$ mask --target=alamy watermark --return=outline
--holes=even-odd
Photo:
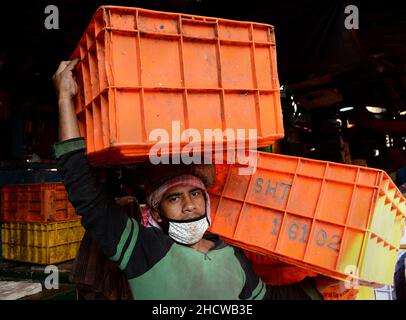
[[[344,284],[345,288],[345,289],[349,290],[354,289],[358,290],[359,288],[359,271],[356,265],[347,265],[345,268],[344,273],[349,274],[348,278],[347,276]]]
[[[59,10],[57,6],[53,5],[49,5],[45,7],[44,13],[49,15],[45,18],[44,24],[45,28],[49,30],[54,29],[59,29]]]
[[[233,129],[229,128],[223,131],[220,129],[203,129],[203,137],[198,129],[191,128],[181,131],[181,126],[180,121],[172,121],[171,130],[171,134],[165,129],[159,128],[151,131],[148,138],[150,142],[156,142],[149,152],[149,159],[152,164],[181,164],[212,164],[214,159],[215,164],[237,164],[241,165],[238,169],[240,175],[251,175],[256,172],[257,162],[257,129]],[[224,150],[223,141],[226,141],[226,150]],[[181,141],[183,145],[181,148]]]
[[[359,29],[359,11],[357,6],[353,5],[349,5],[345,7],[344,13],[348,14],[348,16],[346,17],[344,22],[345,28],[349,30],[354,29]]]
[[[49,265],[45,267],[44,272],[45,273],[50,275],[45,278],[44,284],[45,288],[49,290],[54,289],[59,289],[59,270],[57,266],[53,265]]]

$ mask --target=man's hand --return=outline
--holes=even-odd
[[[64,100],[70,100],[76,95],[78,91],[78,87],[76,82],[72,71],[73,71],[79,60],[79,57],[71,61],[62,61],[59,66],[52,78],[55,86],[57,96],[59,101]]]
[[[61,142],[69,139],[80,137],[79,129],[75,112],[73,98],[78,92],[78,87],[73,75],[73,71],[79,60],[78,58],[71,61],[62,61],[59,66],[52,79],[53,80],[58,98],[59,114],[59,136]]]
[[[121,197],[115,198],[116,203],[120,206],[124,207],[126,206],[135,204],[138,205],[138,202],[136,198],[132,196],[123,196],[125,197]]]
[[[316,287],[318,291],[322,294],[324,293],[322,292],[328,292],[332,291],[339,295],[343,294],[347,291],[350,290],[346,288],[345,283],[344,281],[337,280],[333,278],[321,275],[318,275],[315,279]]]
[[[116,203],[120,206],[125,208],[129,217],[137,219],[139,221],[141,221],[141,215],[142,215],[140,207],[138,202],[136,198],[132,196],[123,196],[125,197],[121,197],[115,198]]]

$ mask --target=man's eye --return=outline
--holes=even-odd
[[[178,201],[179,197],[173,197],[169,198],[169,201],[172,203],[176,203],[174,202]]]
[[[193,191],[192,194],[193,197],[196,197],[200,195],[200,191]]]

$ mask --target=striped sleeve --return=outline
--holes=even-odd
[[[266,287],[265,283],[260,279],[259,280],[257,287],[253,290],[252,295],[247,299],[250,300],[263,300],[267,294]]]
[[[120,267],[124,268],[128,261],[130,254],[130,250],[134,248],[138,233],[139,225],[135,220],[129,218],[124,208],[117,205],[113,197],[108,194],[93,175],[85,154],[84,149],[80,148],[68,152],[61,155],[58,161],[58,171],[61,175],[70,201],[78,214],[82,216],[82,224],[85,229],[89,231],[92,237],[98,244],[101,249],[106,256],[117,262]]]
[[[126,268],[129,262],[129,259],[133,251],[138,237],[139,231],[139,226],[136,220],[132,219],[133,218],[128,218],[125,229],[124,229],[118,242],[116,248],[115,254],[109,258],[113,261],[116,262],[120,269],[123,270]]]

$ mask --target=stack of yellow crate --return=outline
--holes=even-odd
[[[1,216],[2,224],[1,233],[3,258],[10,260],[48,265],[74,259],[75,258],[85,231],[80,223],[80,219],[67,199],[67,195],[62,183],[41,183],[39,184],[9,185],[2,188],[2,197]]]

